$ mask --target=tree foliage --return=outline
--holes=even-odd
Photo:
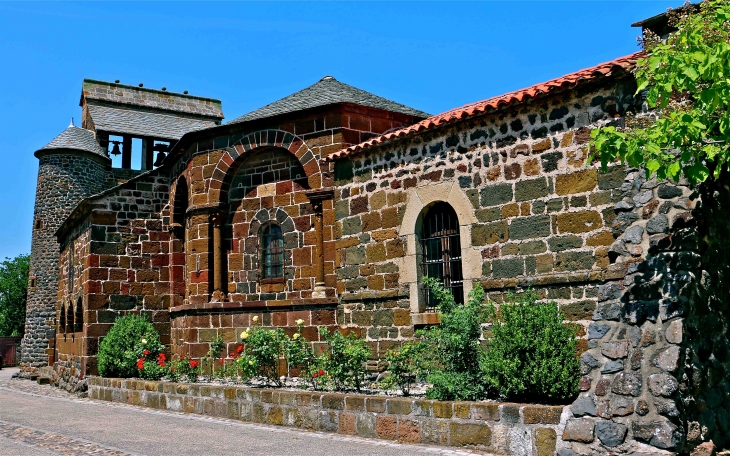
[[[12,259],[7,258],[0,265],[0,337],[18,336],[22,336],[24,332],[25,322],[27,292],[29,268],[29,255],[20,255]]]
[[[641,114],[627,119],[626,128],[604,127],[592,132],[592,157],[599,156],[603,166],[618,159],[635,167],[644,167],[648,178],[655,175],[660,179],[670,179],[677,181],[684,176],[693,184],[704,181],[712,175],[715,179],[728,165],[730,153],[730,0],[708,0],[701,3],[697,12],[692,8],[679,9],[669,13],[670,24],[678,29],[665,40],[647,34],[644,41],[646,56],[638,61],[636,71],[637,93],[646,90],[646,102],[652,110],[649,114]]]

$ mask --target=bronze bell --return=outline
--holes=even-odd
[[[166,155],[164,152],[160,151],[159,151],[156,158],[155,162],[153,164],[154,167],[158,167],[161,166],[164,160]]]
[[[119,142],[113,142],[113,148],[111,152],[111,154],[116,156],[121,155],[121,152],[119,146]]]

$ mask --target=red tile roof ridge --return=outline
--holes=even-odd
[[[432,116],[417,123],[386,134],[381,135],[339,151],[326,158],[331,161],[346,157],[365,150],[371,147],[409,136],[476,115],[526,101],[556,90],[563,90],[610,75],[616,67],[625,70],[633,69],[637,61],[645,55],[643,50],[629,55],[625,56],[568,74],[542,83],[487,99],[472,103]]]

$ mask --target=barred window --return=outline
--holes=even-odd
[[[458,218],[452,207],[446,203],[440,202],[430,208],[423,218],[421,242],[422,252],[422,272],[424,276],[431,277],[439,280],[446,289],[450,290],[456,303],[461,305],[464,301],[462,267],[461,260],[461,249]],[[424,291],[427,311],[436,307],[436,303],[432,295],[426,287]]]
[[[277,224],[269,223],[261,227],[260,232],[260,253],[262,270],[261,279],[268,279],[283,277],[283,263],[284,256],[282,230]]]

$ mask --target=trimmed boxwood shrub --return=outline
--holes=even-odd
[[[150,359],[154,359],[164,348],[160,342],[158,333],[149,321],[139,315],[128,315],[117,318],[109,332],[102,340],[99,347],[98,360],[98,370],[100,375],[104,377],[110,377],[127,378],[140,376],[140,370],[137,366],[138,361],[145,356]],[[150,353],[144,354],[146,349]]]
[[[496,392],[500,397],[511,401],[546,402],[568,402],[577,395],[580,376],[580,364],[577,352],[576,326],[564,323],[564,316],[555,302],[537,303],[537,296],[530,291],[518,298],[511,297],[497,309],[491,306],[492,337],[487,343],[482,362],[485,381],[490,389]]]

